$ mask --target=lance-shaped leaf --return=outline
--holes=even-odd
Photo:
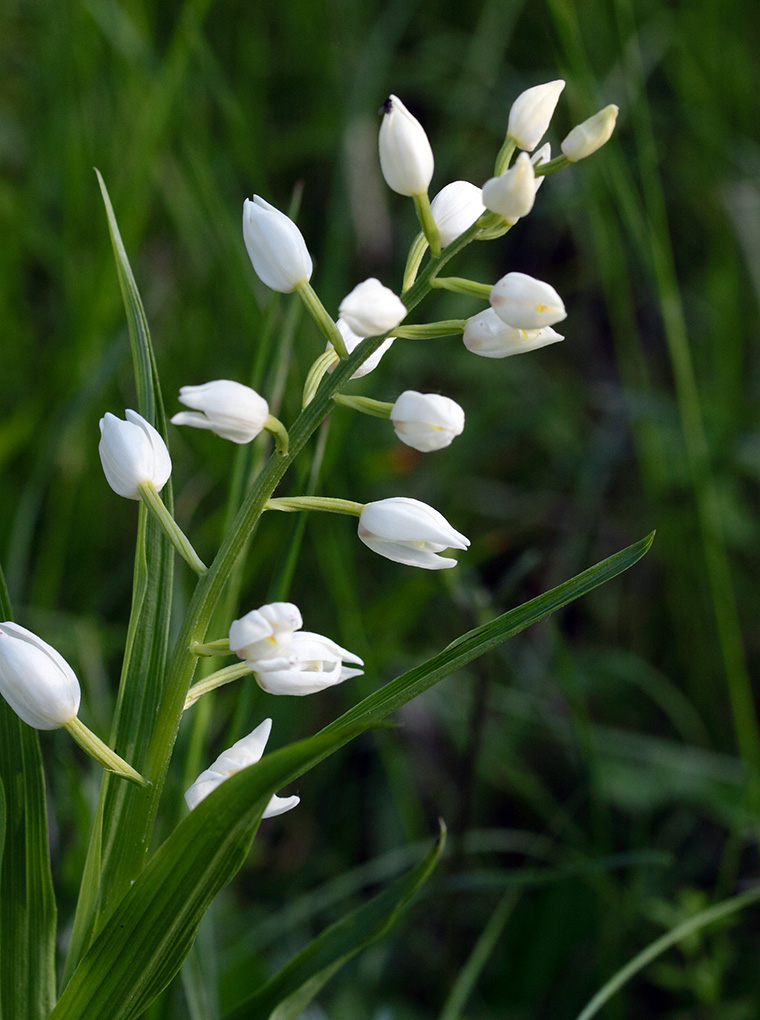
[[[430,876],[444,850],[446,830],[442,821],[440,836],[425,858],[409,872],[371,900],[339,919],[295,957],[254,994],[225,1016],[226,1020],[296,1020],[312,999],[332,976],[359,951],[386,934],[413,895]]]
[[[5,838],[0,865],[0,1016],[5,1020],[18,1017],[40,1020],[47,1017],[55,1001],[55,981],[54,958],[56,926],[56,908],[50,868],[45,787],[38,733],[20,720],[4,701],[0,698],[0,782],[4,795]],[[12,620],[12,611],[3,575],[0,567],[0,615],[3,620]]]

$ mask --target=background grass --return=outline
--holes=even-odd
[[[302,781],[299,811],[266,824],[236,885],[217,903],[184,978],[151,1012],[152,1017],[217,1017],[372,883],[403,869],[445,816],[454,845],[433,889],[391,938],[364,953],[323,991],[312,1017],[572,1018],[612,972],[663,931],[754,878],[757,869],[758,743],[750,680],[759,667],[758,578],[760,195],[755,72],[760,22],[750,3],[701,0],[686,5],[610,0],[452,3],[289,0],[284,3],[5,0],[0,27],[4,87],[0,93],[0,555],[19,619],[59,647],[83,678],[87,724],[107,733],[128,612],[135,508],[107,490],[97,459],[97,419],[134,401],[124,317],[93,165],[106,179],[151,323],[167,408],[175,411],[178,386],[223,377],[254,381],[293,417],[303,376],[322,343],[289,298],[273,299],[255,279],[239,236],[241,200],[255,191],[281,207],[300,201],[298,218],[316,260],[315,285],[330,310],[357,281],[372,274],[397,287],[414,224],[412,206],[383,187],[376,162],[377,107],[393,90],[425,123],[436,153],[435,190],[455,178],[488,178],[513,98],[525,87],[560,76],[568,80],[549,136],[555,147],[569,127],[609,101],[622,108],[615,138],[598,156],[547,181],[534,211],[502,241],[470,249],[456,264],[461,274],[490,281],[512,268],[552,280],[569,308],[564,344],[500,363],[474,358],[456,339],[397,343],[378,371],[355,388],[384,400],[409,387],[447,392],[466,407],[467,433],[446,451],[425,458],[395,443],[387,425],[336,410],[315,481],[320,493],[365,500],[401,493],[427,500],[474,540],[454,576],[416,572],[379,560],[357,543],[348,518],[310,518],[295,572],[282,553],[304,525],[287,516],[266,521],[245,567],[235,613],[287,594],[302,607],[308,628],[329,634],[367,659],[367,676],[317,698],[294,701],[227,689],[215,697],[204,746],[183,731],[181,748],[202,768],[222,744],[272,713],[275,746],[307,733],[471,625],[517,604],[657,527],[657,544],[634,571],[452,679],[402,712],[398,728],[356,743]],[[747,1018],[758,1015],[756,927],[750,914],[673,949],[607,1007],[608,1017]],[[173,431],[177,514],[206,559],[219,543],[235,450],[212,435]],[[54,864],[65,926],[76,895],[98,776],[58,734],[44,737],[54,811]],[[446,1000],[489,918],[490,953],[463,1007]],[[471,314],[479,303],[444,294],[419,309],[426,320]],[[161,821],[169,827],[180,810],[181,767]],[[307,462],[282,494],[303,491],[313,466]],[[180,567],[179,609],[190,581]]]

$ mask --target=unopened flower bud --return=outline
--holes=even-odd
[[[216,380],[202,385],[181,387],[179,401],[194,410],[176,413],[171,419],[173,425],[185,425],[212,431],[217,435],[238,444],[248,443],[261,432],[269,416],[269,408],[266,400],[249,387],[231,380]]]
[[[566,318],[566,311],[561,298],[551,285],[519,272],[511,272],[499,280],[491,290],[490,299],[491,306],[499,317],[510,326],[525,330],[537,330],[554,324]]]
[[[28,725],[41,730],[57,729],[71,722],[77,715],[81,695],[79,682],[71,667],[55,649],[27,629],[13,622],[0,623],[0,693],[16,714]]]
[[[425,394],[414,391],[404,391],[395,402],[390,415],[396,435],[407,445],[422,452],[429,452],[447,447],[464,429],[465,417],[463,409],[452,399],[439,394]]]
[[[500,176],[492,178],[485,183],[482,190],[484,202],[487,208],[501,216],[507,223],[512,224],[529,212],[533,207],[536,191],[536,180],[533,165],[528,154],[522,151],[512,167]]]
[[[507,135],[516,143],[517,147],[530,152],[536,147],[547,130],[561,93],[565,85],[565,81],[561,79],[533,87],[520,94],[511,107],[508,124]]]
[[[518,329],[504,322],[493,309],[489,308],[467,320],[463,336],[463,341],[468,350],[477,355],[488,358],[502,358],[529,351],[563,340],[563,336],[550,327],[534,330]]]
[[[245,199],[243,211],[243,234],[246,247],[255,271],[264,284],[277,292],[290,293],[300,284],[309,280],[313,269],[312,261],[300,230],[290,218],[258,196],[254,196],[253,200]]]
[[[359,519],[358,534],[362,542],[375,552],[395,562],[435,570],[456,566],[457,560],[437,555],[446,548],[465,549],[471,544],[464,535],[456,531],[438,511],[419,500],[403,497],[393,497],[365,504]]]
[[[219,785],[236,773],[260,760],[271,732],[272,720],[266,719],[250,733],[221,754],[208,769],[201,773],[185,794],[185,800],[191,811]],[[301,801],[298,796],[283,798],[272,796],[261,818],[269,818],[283,813],[295,807]]]
[[[358,379],[370,373],[377,367],[385,353],[389,350],[396,338],[388,337],[382,343],[360,366],[351,376],[352,381]],[[339,318],[336,324],[345,344],[347,352],[351,354],[356,347],[364,338],[353,331],[343,318]],[[338,363],[337,359],[335,364],[330,369],[331,373]],[[328,343],[326,351],[332,346]]]
[[[101,436],[99,452],[107,482],[116,493],[126,498],[140,500],[139,484],[150,483],[158,493],[170,477],[172,466],[169,453],[164,441],[156,429],[134,410],[127,409],[125,413],[126,422],[108,412],[99,422]]]
[[[401,195],[410,196],[426,194],[433,174],[434,158],[428,138],[421,124],[406,108],[399,98],[392,94],[383,106],[383,117],[379,134],[379,153],[382,173],[389,187]]]
[[[445,186],[431,202],[431,212],[439,232],[442,247],[446,247],[471,226],[485,211],[481,189],[466,181],[455,181]]]
[[[272,659],[286,654],[294,633],[302,627],[302,616],[297,606],[287,602],[274,602],[247,613],[244,617],[233,621],[229,629],[229,639],[230,649],[239,657],[252,665],[261,660]]]
[[[364,337],[380,335],[394,328],[404,319],[408,311],[400,298],[374,278],[369,278],[357,286],[344,298],[339,307],[339,313],[351,330],[358,335]]]
[[[571,162],[576,162],[592,154],[609,140],[614,129],[619,109],[616,105],[610,104],[585,121],[573,128],[561,144],[561,149],[566,158]]]

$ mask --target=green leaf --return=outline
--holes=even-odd
[[[172,589],[174,554],[160,527],[140,502],[132,604],[115,717],[110,742],[116,751],[143,774],[164,686]],[[144,865],[150,839],[142,837],[154,818],[159,790],[148,792],[148,819],[146,823],[145,792],[105,772],[88,853],[64,978],[68,978],[92,937]],[[166,422],[147,320],[104,181],[96,170],[108,218],[108,224],[129,328],[139,411],[166,438]],[[170,482],[161,490],[165,506],[173,508]]]
[[[366,728],[377,724],[393,712],[474,659],[615,577],[633,565],[650,549],[654,536],[654,531],[643,539],[600,562],[545,593],[464,634],[427,662],[408,671],[385,685],[323,729],[324,733],[359,723]]]
[[[279,750],[224,782],[193,810],[169,836],[136,879],[81,960],[49,1020],[133,1020],[142,1014],[178,971],[193,942],[202,919],[214,896],[237,872],[245,860],[262,813],[272,793],[305,772],[360,732],[357,726],[325,736],[320,735]]]
[[[413,869],[367,903],[345,915],[314,940],[254,994],[226,1015],[223,1020],[295,1020],[332,975],[361,950],[386,934],[412,896],[430,876],[444,850],[446,831],[442,822],[440,836],[425,858]]]
[[[0,779],[4,838],[0,863],[0,1015],[7,1020],[23,1017],[29,1020],[42,1020],[47,1017],[55,1001],[55,967],[56,908],[50,866],[44,772],[37,731],[23,723],[0,698]],[[0,567],[0,612],[4,621],[14,617],[3,574]]]

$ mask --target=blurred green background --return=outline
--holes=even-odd
[[[319,493],[366,501],[401,494],[429,501],[474,541],[456,572],[420,573],[373,557],[346,518],[265,519],[247,560],[236,615],[286,594],[301,606],[308,629],[326,633],[366,659],[366,676],[316,698],[289,700],[225,688],[205,710],[208,740],[198,748],[187,725],[162,824],[174,824],[185,783],[230,741],[271,713],[274,747],[308,733],[466,629],[516,605],[657,528],[655,547],[632,571],[408,706],[394,728],[362,739],[300,781],[298,811],[264,825],[247,866],[216,904],[187,973],[153,1008],[151,1017],[217,1017],[370,887],[414,862],[444,816],[452,849],[431,886],[389,938],[364,953],[327,986],[305,1017],[335,1020],[572,1018],[615,969],[673,925],[755,879],[760,753],[751,684],[760,656],[758,577],[760,190],[757,102],[760,19],[751,2],[616,0],[438,0],[287,0],[279,4],[208,0],[5,0],[0,13],[0,555],[19,619],[59,648],[83,679],[87,723],[108,732],[129,604],[136,508],[107,489],[97,457],[98,418],[135,402],[125,322],[94,165],[105,177],[151,325],[167,410],[176,412],[178,386],[222,377],[254,382],[293,420],[305,372],[324,344],[290,297],[273,299],[254,276],[239,233],[242,199],[256,192],[283,209],[294,206],[317,267],[312,281],[330,311],[359,280],[373,274],[397,289],[415,225],[412,204],[384,188],[376,160],[377,107],[394,91],[424,123],[437,156],[433,192],[452,180],[489,178],[513,99],[525,88],[560,76],[568,80],[548,136],[555,148],[570,127],[610,101],[621,106],[615,138],[594,157],[547,180],[532,213],[501,240],[468,248],[452,271],[489,282],[514,268],[553,282],[568,306],[564,344],[500,362],[473,357],[457,339],[401,342],[353,391],[392,401],[403,388],[444,391],[465,406],[467,430],[448,450],[425,457],[397,444],[388,425],[338,409],[323,432],[324,458],[306,461],[279,493],[301,493],[313,474]],[[606,1007],[605,1017],[738,1020],[759,1015],[757,919],[750,912],[672,949]],[[236,450],[213,435],[171,430],[177,515],[206,560],[219,544]],[[64,929],[75,899],[98,778],[63,737],[47,734],[55,865]],[[413,321],[468,316],[480,303],[444,293],[419,307]],[[481,964],[462,970],[490,918]],[[178,567],[178,613],[191,579]],[[303,541],[294,572],[285,554],[294,541]]]

